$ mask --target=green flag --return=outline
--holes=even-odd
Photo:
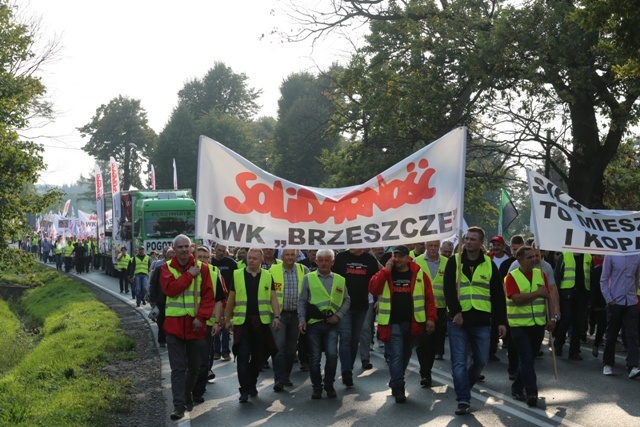
[[[511,200],[506,190],[503,187],[501,190],[501,203],[499,213],[498,234],[503,236],[503,233],[515,219],[518,215],[518,212],[515,206]]]

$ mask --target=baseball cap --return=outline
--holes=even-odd
[[[399,246],[394,247],[392,252],[395,254],[397,253],[403,256],[409,255],[410,252],[407,246],[403,245],[399,245]]]
[[[506,241],[505,240],[502,236],[497,235],[493,237],[492,237],[490,241],[490,243],[497,242],[501,243],[504,245],[506,245]]]

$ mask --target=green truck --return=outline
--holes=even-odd
[[[117,224],[109,221],[113,201],[112,194],[105,194],[105,230],[103,238],[99,244],[102,268],[110,275],[116,276],[115,257],[123,246],[127,247],[129,253],[133,253],[141,246],[145,248],[145,253],[149,254],[153,250],[160,253],[165,246],[171,246],[174,237],[180,234],[186,234],[194,241],[196,205],[192,197],[191,190],[132,190],[120,193],[120,219]]]

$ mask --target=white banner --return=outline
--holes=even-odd
[[[269,174],[217,142],[204,136],[200,136],[198,166],[196,236],[228,245],[301,248],[363,248],[421,242],[452,237],[460,226],[463,208],[466,137],[466,128],[458,128],[359,186],[329,189],[302,186]]]
[[[103,176],[100,168],[97,162],[94,167],[95,179],[96,202],[98,223],[98,234],[101,239],[104,234],[104,193]]]
[[[540,248],[548,250],[607,255],[628,255],[640,253],[640,212],[620,211],[589,210],[580,204],[543,176],[531,170],[527,170],[528,181],[530,193],[533,231]]]
[[[112,236],[115,241],[120,241],[121,239],[120,221],[122,213],[121,212],[121,202],[119,182],[119,176],[117,164],[115,158],[110,156],[111,189],[112,198],[113,222],[115,226],[113,227]]]

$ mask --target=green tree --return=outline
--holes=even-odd
[[[275,151],[274,144],[277,121],[272,117],[264,116],[250,123],[251,129],[251,136],[250,147],[246,157],[250,161],[264,170],[268,171],[272,170],[275,159]]]
[[[290,74],[280,86],[281,96],[278,102],[278,120],[275,132],[273,173],[284,178],[300,184],[318,186],[324,182],[328,177],[320,158],[324,149],[330,151],[337,145],[339,138],[338,134],[330,128],[330,120],[336,110],[329,94],[333,92],[331,77],[335,71],[331,71],[327,74],[317,77],[307,72]]]
[[[578,10],[593,1],[587,0],[553,1],[533,0],[517,3],[494,0],[458,0],[450,1],[417,0],[406,2],[372,2],[364,1],[328,2],[322,5],[334,9],[319,11],[299,10],[298,16],[306,25],[299,37],[316,37],[355,18],[368,20],[371,30],[366,46],[358,53],[356,65],[364,70],[371,92],[361,90],[367,83],[356,84],[354,100],[368,107],[363,112],[384,111],[383,101],[390,106],[389,114],[366,116],[370,134],[384,135],[385,128],[396,125],[399,136],[416,134],[426,143],[443,128],[464,124],[476,135],[500,143],[498,155],[509,155],[506,167],[531,166],[548,147],[560,150],[569,163],[569,173],[563,176],[559,167],[554,169],[568,185],[569,194],[582,204],[594,208],[603,207],[603,174],[626,132],[639,119],[640,78],[632,75],[618,79],[613,66],[637,60],[637,45],[622,42],[620,33],[605,26],[583,26],[575,17]],[[554,139],[547,138],[547,130],[555,128]],[[371,106],[361,98],[376,99]]]
[[[156,143],[157,135],[148,125],[147,113],[141,106],[140,101],[120,95],[109,102],[100,106],[96,111],[90,122],[78,129],[82,137],[90,136],[89,142],[82,149],[99,160],[108,161],[112,155],[123,170],[123,177],[121,181],[121,189],[125,191],[132,185],[142,189],[142,183],[140,178],[142,161],[146,158]]]
[[[58,190],[49,190],[43,195],[37,195],[34,185],[45,166],[42,155],[43,150],[42,146],[33,142],[21,140],[17,132],[28,125],[32,113],[43,110],[43,96],[47,90],[37,75],[39,67],[46,58],[36,54],[33,49],[34,35],[28,26],[17,22],[15,15],[15,8],[7,0],[0,0],[0,98],[0,165],[0,241],[0,258],[5,254],[9,239],[26,231],[25,214],[37,214],[61,197]],[[48,50],[45,55],[54,53]]]
[[[636,211],[640,209],[640,194],[638,190],[640,187],[640,139],[636,138],[628,140],[619,146],[618,151],[612,162],[607,167],[605,174],[605,198],[604,200],[606,208],[620,210],[632,210]]]
[[[178,187],[183,188],[191,188],[194,195],[196,187],[195,172],[197,168],[198,132],[195,117],[186,105],[182,104],[174,109],[167,124],[158,137],[158,142],[150,157],[150,163],[154,166],[156,178],[156,189],[173,189],[173,159],[175,159],[178,178]]]
[[[188,106],[196,117],[207,114],[212,110],[219,113],[232,115],[243,121],[247,121],[258,111],[259,107],[256,102],[262,91],[247,86],[248,77],[243,73],[237,74],[232,69],[221,62],[216,62],[213,68],[209,69],[202,79],[195,78],[187,82],[178,94],[179,102]]]

